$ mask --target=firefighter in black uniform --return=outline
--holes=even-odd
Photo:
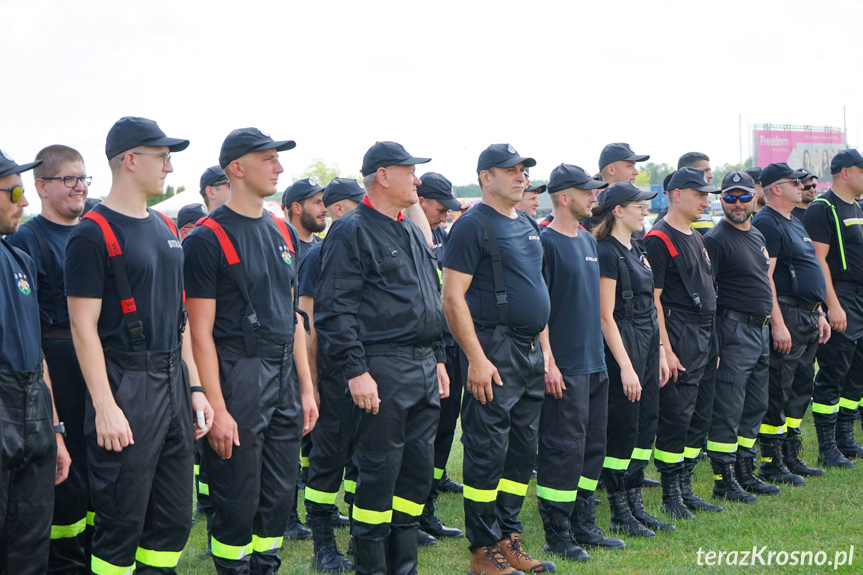
[[[815,426],[819,437],[820,459],[828,459],[834,439],[840,453],[847,459],[863,457],[863,449],[854,440],[853,427],[863,392],[863,375],[850,371],[857,355],[863,354],[863,247],[863,210],[855,201],[863,192],[863,157],[857,149],[839,151],[831,161],[832,188],[813,201],[806,211],[804,225],[812,241],[826,281],[826,299],[827,317],[832,329],[832,336],[827,342],[819,346],[816,354],[819,370],[815,378],[812,409]],[[835,461],[825,463],[832,466]]]
[[[313,567],[325,572],[335,572],[352,569],[354,565],[338,550],[332,526],[347,526],[348,519],[341,515],[335,502],[344,471],[345,503],[352,506],[356,485],[356,469],[351,462],[353,433],[353,403],[345,392],[346,381],[340,369],[325,360],[318,362],[319,353],[314,318],[315,291],[321,272],[321,244],[316,244],[309,251],[299,266],[299,308],[309,316],[310,332],[308,351],[310,371],[319,401],[319,421],[311,434],[312,448],[309,454],[308,477],[305,487],[306,522],[311,529],[314,542]],[[363,199],[365,191],[355,179],[336,177],[328,184],[323,193],[324,204],[334,221],[355,209]]]
[[[797,376],[800,365],[812,365],[818,344],[830,338],[830,327],[820,310],[826,294],[825,282],[812,242],[802,224],[790,213],[801,197],[799,177],[803,174],[792,169],[785,163],[774,163],[764,168],[760,176],[766,203],[752,221],[764,237],[771,262],[770,272],[774,298],[771,313],[771,333],[772,347],[770,351],[768,407],[759,429],[762,462],[759,472],[760,478],[773,482],[801,485],[805,482],[802,475],[823,475],[823,470],[810,469],[798,460],[801,448],[800,423],[811,400],[813,382]],[[843,459],[832,443],[831,458]],[[798,463],[793,471],[785,464],[786,460]]]
[[[378,142],[364,154],[362,169],[367,195],[357,209],[333,223],[322,246],[321,273],[315,293],[315,320],[321,359],[340,369],[358,410],[354,440],[354,459],[359,470],[350,526],[355,537],[357,574],[415,573],[417,562],[417,527],[433,474],[433,442],[439,415],[439,398],[449,394],[441,336],[444,320],[439,297],[439,282],[435,259],[417,225],[401,216],[401,210],[417,203],[415,165],[430,159],[413,157],[395,142]]]
[[[0,323],[3,327],[0,337],[0,457],[0,573],[38,575],[48,572],[54,486],[63,482],[69,474],[70,459],[63,440],[64,429],[52,404],[50,382],[40,350],[40,312],[36,265],[24,252],[3,240],[0,246],[0,277],[4,278],[0,291],[3,304],[0,308]],[[20,174],[41,165],[42,159],[20,166],[0,149],[0,235],[15,234],[24,208],[28,205]]]
[[[525,184],[524,169],[537,164],[533,158],[522,158],[510,144],[493,144],[480,153],[477,169],[483,201],[461,216],[450,231],[443,267],[443,300],[449,328],[459,346],[467,392],[463,400],[462,411],[465,526],[472,554],[469,570],[474,574],[555,571],[554,563],[537,561],[523,551],[520,535],[524,527],[518,519],[535,461],[539,420],[544,394],[544,361],[539,339],[547,324],[550,306],[548,292],[541,275],[542,251],[538,226],[528,215],[514,208],[522,197]]]
[[[42,349],[50,374],[58,415],[66,430],[65,443],[72,460],[68,479],[55,487],[54,512],[52,523],[48,573],[66,573],[89,569],[89,551],[85,539],[89,496],[87,484],[86,452],[83,435],[84,425],[85,383],[76,359],[70,331],[64,290],[63,271],[66,243],[84,208],[90,178],[86,173],[83,159],[77,151],[66,146],[54,145],[41,150],[35,158],[42,163],[34,169],[35,184],[42,203],[41,214],[31,219],[14,234],[8,237],[6,241],[29,254],[37,268],[39,305],[42,322]]]
[[[694,460],[684,461],[685,447],[689,444],[688,431],[699,391],[699,384],[710,362],[716,363],[716,353],[710,345],[713,328],[716,299],[709,259],[700,234],[692,232],[691,223],[699,218],[708,201],[707,194],[719,191],[708,186],[705,171],[686,167],[674,173],[668,185],[669,214],[645,235],[645,245],[654,276],[654,298],[660,330],[660,340],[665,352],[672,379],[660,391],[659,420],[654,455],[655,464],[661,475],[663,508],[668,514],[689,520],[694,517],[689,510],[722,511],[720,507],[706,503],[692,491],[690,477]]]
[[[712,414],[706,449],[714,474],[713,497],[755,504],[755,496],[745,491],[766,495],[780,493],[777,487],[765,484],[752,475],[755,453],[754,445],[762,418],[766,412],[768,395],[769,323],[773,303],[769,274],[770,261],[764,238],[757,228],[751,227],[751,216],[756,194],[754,180],[745,172],[733,171],[723,178],[721,196],[724,219],[704,237],[718,291],[717,302],[716,333],[721,361],[717,372]],[[738,481],[738,477],[744,479],[745,492]]]
[[[187,303],[195,353],[204,385],[215,406],[214,424],[204,451],[213,514],[210,545],[218,574],[264,573],[277,571],[281,563],[279,553],[295,489],[300,436],[314,427],[317,414],[307,360],[305,337],[299,332],[295,338],[295,313],[293,303],[297,233],[263,208],[264,198],[273,194],[282,169],[277,152],[294,148],[294,141],[276,141],[254,128],[234,129],[223,142],[218,160],[232,184],[231,198],[202,221],[184,242]],[[291,376],[292,361],[296,362],[298,381]]]
[[[434,474],[429,493],[420,521],[420,529],[434,537],[461,537],[462,533],[458,528],[446,527],[435,514],[435,506],[439,491],[439,486],[445,472],[453,440],[462,399],[463,385],[458,347],[448,327],[444,324],[443,338],[446,354],[446,366],[450,384],[450,392],[448,397],[441,400],[441,412],[434,445]],[[459,211],[463,208],[453,194],[452,183],[442,175],[431,171],[420,178],[422,183],[417,189],[419,204],[427,219],[433,235],[433,250],[440,270],[442,267],[448,234],[445,227],[449,211]]]
[[[91,500],[94,516],[91,569],[95,575],[132,571],[143,573],[174,573],[192,525],[193,437],[202,436],[212,424],[212,411],[200,387],[188,337],[182,338],[185,321],[183,306],[183,253],[172,220],[146,208],[146,199],[162,194],[165,176],[172,171],[171,153],[185,149],[189,141],[167,137],[153,120],[126,116],[115,123],[107,136],[106,151],[113,178],[111,190],[105,200],[86,214],[72,232],[66,249],[65,276],[70,323],[77,357],[88,388],[84,428]],[[201,413],[193,433],[192,411]]]
[[[656,192],[643,192],[637,187],[627,182],[613,184],[603,192],[601,200],[604,217],[594,229],[600,273],[600,314],[605,343],[604,349],[609,378],[607,445],[603,466],[603,473],[612,509],[612,530],[637,535],[651,536],[653,529],[673,531],[674,527],[649,515],[644,508],[641,493],[644,472],[655,438],[658,413],[659,387],[668,381],[668,367],[659,345],[659,333],[653,297],[653,275],[642,248],[632,240],[632,234],[642,230],[647,207],[646,202],[656,196]],[[651,418],[642,417],[642,408],[652,414]],[[642,422],[648,427],[648,432],[641,429]],[[643,436],[647,441],[638,443]]]

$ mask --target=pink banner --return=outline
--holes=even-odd
[[[758,165],[764,167],[771,163],[786,162],[794,169],[806,169],[814,173],[819,179],[819,188],[826,188],[831,184],[830,164],[835,153],[846,148],[844,132],[838,132],[783,130],[756,130],[755,135]]]

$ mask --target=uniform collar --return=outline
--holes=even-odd
[[[370,201],[367,195],[366,194],[363,198],[362,203],[374,210],[377,211]],[[402,221],[403,219],[403,215],[400,211],[397,218],[397,221]]]

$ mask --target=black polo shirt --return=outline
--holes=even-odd
[[[757,228],[751,226],[749,230],[741,230],[723,219],[705,235],[704,239],[706,248],[710,257],[714,276],[718,287],[717,307],[751,315],[764,317],[770,315],[773,303],[771,286],[768,271],[770,263],[769,256],[764,237]]]

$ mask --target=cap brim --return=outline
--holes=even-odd
[[[185,150],[189,146],[190,142],[189,140],[165,137],[163,138],[159,138],[142,143],[141,145],[151,147],[168,147],[170,152],[177,152]]]
[[[594,179],[590,179],[584,183],[573,187],[576,187],[580,189],[594,190],[597,189],[604,189],[609,186],[609,182],[599,181]]]
[[[432,158],[413,157],[390,165],[411,165],[424,164],[430,162]]]
[[[531,186],[524,190],[526,192],[534,192],[538,194],[544,193],[547,189],[547,185],[540,185],[538,186]]]
[[[461,211],[461,203],[454,198],[444,199],[437,198],[437,200],[451,211]]]
[[[291,140],[285,141],[274,141],[263,144],[256,146],[248,151],[258,151],[274,149],[278,151],[285,151],[290,150],[296,147],[296,142]]]
[[[720,193],[721,191],[720,189],[714,188],[710,186],[691,186],[691,189],[693,189],[699,192],[706,193]]]
[[[636,197],[633,201],[644,201],[651,200],[657,196],[658,192],[651,191],[647,192],[641,191]]]
[[[536,161],[532,158],[524,158],[519,156],[517,157],[508,159],[504,162],[495,165],[491,167],[507,168],[515,166],[519,164],[523,164],[527,168],[536,166]]]
[[[12,167],[0,173],[0,177],[3,177],[28,171],[42,164],[44,160],[37,160],[37,161],[25,164]]]
[[[633,154],[633,155],[614,161],[624,161],[641,162],[646,161],[650,159],[650,155],[643,155]]]

